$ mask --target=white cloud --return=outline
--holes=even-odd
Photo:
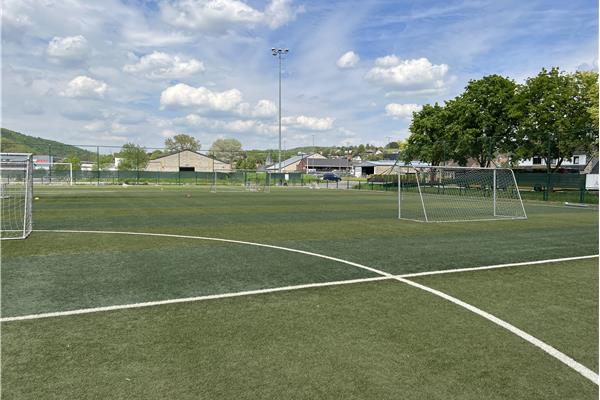
[[[359,62],[360,58],[357,54],[352,51],[348,51],[339,58],[336,63],[337,67],[341,69],[347,69],[354,68],[357,64]]]
[[[417,104],[406,104],[390,103],[385,106],[386,114],[396,119],[411,119],[413,112],[417,112],[421,110],[422,106]]]
[[[106,121],[99,120],[95,120],[83,126],[84,130],[92,132],[97,132],[104,131],[106,130],[108,126]]]
[[[401,60],[395,55],[389,55],[375,59],[375,65],[379,67],[391,67],[399,65]]]
[[[258,102],[254,108],[252,112],[253,117],[261,118],[265,118],[272,117],[276,115],[278,111],[277,106],[272,102],[268,100],[263,99]]]
[[[448,66],[445,64],[434,65],[426,58],[403,60],[394,55],[388,56],[376,59],[374,67],[367,72],[365,79],[375,84],[383,86],[387,88],[406,90],[417,92],[422,90],[426,91],[434,89],[439,91],[444,88],[446,84],[444,79],[448,71]]]
[[[68,83],[66,89],[60,94],[65,97],[78,98],[99,98],[103,97],[107,89],[107,84],[101,81],[96,80],[86,76],[81,75],[76,77]]]
[[[241,1],[235,0],[172,0],[161,5],[161,10],[164,21],[177,27],[206,32],[224,32],[235,26],[252,27],[258,25],[265,25],[274,29],[294,20],[298,13],[302,12],[302,8],[292,9],[290,0],[272,0],[262,12]]]
[[[162,107],[197,107],[202,109],[206,109],[220,111],[232,111],[242,100],[242,94],[238,89],[233,89],[222,92],[214,92],[205,87],[201,87],[195,88],[185,84],[180,83],[166,89],[161,93],[160,102]]]
[[[273,124],[268,124],[258,120],[239,120],[225,121],[217,119],[206,118],[195,114],[190,114],[178,121],[189,126],[200,127],[215,132],[221,132],[223,131],[237,133],[256,133],[261,135],[274,136],[278,131],[278,126]]]
[[[48,56],[55,61],[79,61],[85,59],[89,51],[88,43],[85,37],[81,35],[65,37],[54,37],[49,43],[46,51]]]
[[[317,131],[323,131],[331,129],[333,125],[335,119],[330,117],[320,118],[306,116],[302,115],[296,116],[286,117],[282,118],[282,124],[294,127]]]
[[[295,20],[297,14],[302,12],[305,10],[301,7],[294,10],[291,6],[291,0],[272,0],[270,4],[266,8],[264,13],[264,17],[265,21],[271,29],[275,29],[286,24],[291,21]]]
[[[139,74],[149,79],[173,79],[186,77],[206,70],[202,62],[193,58],[187,59],[178,56],[156,51],[140,58],[137,63],[125,65],[122,69],[126,72],[134,74]]]

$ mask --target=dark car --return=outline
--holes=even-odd
[[[325,173],[322,177],[323,180],[326,181],[330,181],[337,182],[341,181],[341,178],[334,174],[335,173],[328,172],[330,173]]]

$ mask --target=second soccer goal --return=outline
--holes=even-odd
[[[400,168],[398,175],[398,218],[426,222],[453,222],[483,220],[516,219],[526,219],[527,217],[513,171],[506,168],[481,168],[437,166],[425,167],[404,166]]]

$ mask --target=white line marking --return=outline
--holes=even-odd
[[[330,256],[320,254],[291,248],[252,242],[228,239],[209,237],[170,234],[139,232],[107,231],[66,230],[36,230],[34,232],[72,233],[106,234],[130,235],[137,236],[147,236],[166,237],[192,239],[241,244],[274,249],[303,254],[330,260],[353,266],[370,271],[383,276],[392,277],[393,275],[383,271],[357,263]]]
[[[552,259],[534,261],[511,263],[478,267],[455,269],[442,270],[398,275],[395,277],[402,278],[410,278],[424,276],[443,274],[465,272],[485,270],[521,266],[537,265],[539,264],[554,263],[577,260],[596,258],[600,255],[589,255],[587,256],[582,256]]]
[[[29,315],[1,318],[0,322],[8,322],[29,320],[72,315],[77,315],[117,310],[147,307],[161,305],[209,300],[244,296],[261,294],[302,289],[359,283],[377,281],[392,279],[392,276],[380,276],[376,277],[348,280],[305,284],[272,288],[245,291],[193,297],[154,301],[121,305],[108,306],[65,311],[34,314]]]
[[[440,297],[466,309],[504,328],[537,347],[576,371],[599,386],[599,375],[578,362],[553,347],[529,334],[503,320],[476,307],[462,301],[445,293],[409,280],[401,278],[395,278],[399,281],[409,285],[423,290]]]
[[[276,249],[314,256],[339,262],[368,270],[382,276],[350,280],[308,284],[256,290],[158,301],[111,306],[20,316],[0,318],[0,322],[9,322],[72,315],[78,315],[99,312],[152,306],[242,296],[310,288],[393,279],[436,295],[464,308],[506,329],[549,354],[599,386],[599,375],[553,347],[503,320],[478,308],[440,291],[409,280],[404,278],[418,276],[499,268],[549,263],[599,257],[595,255],[525,262],[470,268],[428,272],[395,276],[386,272],[345,260],[310,252],[278,246],[227,239],[182,235],[150,233],[107,231],[44,230],[35,230],[35,232],[114,234],[131,235],[169,237],[195,239],[244,244]]]

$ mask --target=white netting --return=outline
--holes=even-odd
[[[14,239],[25,238],[31,233],[32,227],[32,161],[30,155],[18,155],[2,153],[0,161],[0,239]]]
[[[34,164],[33,175],[33,180],[34,184],[56,184],[73,185],[73,178],[72,163],[42,163],[38,162]]]
[[[513,172],[509,169],[501,168],[436,167],[401,167],[398,177],[399,187],[398,199],[399,205],[399,218],[430,222],[443,222],[496,219],[522,219],[527,218]]]
[[[211,192],[240,192],[244,191],[255,192],[270,192],[271,180],[271,175],[269,172],[259,171],[236,171],[232,172],[214,172],[211,185]]]

